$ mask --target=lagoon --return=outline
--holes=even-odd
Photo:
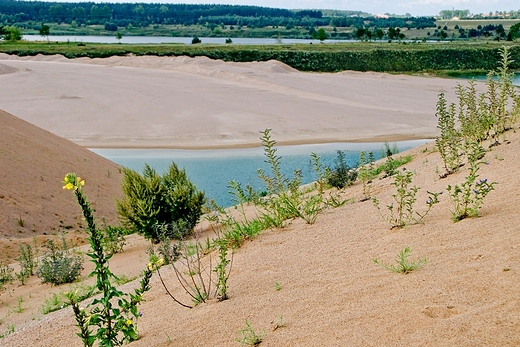
[[[120,165],[142,172],[145,162],[160,173],[164,172],[173,160],[180,167],[185,169],[190,179],[199,189],[204,191],[209,199],[213,198],[220,206],[227,207],[233,205],[232,197],[228,192],[227,186],[229,181],[236,180],[243,186],[249,184],[259,191],[263,190],[264,184],[257,176],[257,170],[262,169],[270,173],[268,165],[264,161],[264,155],[263,148],[234,149],[196,150],[161,149],[102,149],[94,148],[90,150]],[[337,155],[337,150],[343,151],[348,165],[353,166],[357,165],[360,151],[372,151],[376,159],[383,156],[384,143],[333,143],[327,144],[284,146],[277,147],[277,154],[282,157],[281,164],[284,175],[289,178],[293,177],[294,170],[301,169],[302,175],[302,184],[310,183],[317,178],[311,164],[310,154],[314,151],[320,158],[320,163],[327,166],[334,166],[334,161]],[[396,147],[401,151],[416,147],[432,140],[415,140],[395,143]],[[395,147],[392,142],[391,147]]]

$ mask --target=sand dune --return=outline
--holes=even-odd
[[[198,148],[258,146],[258,130],[272,128],[274,137],[282,144],[387,140],[403,140],[434,137],[437,133],[435,115],[435,106],[438,94],[444,91],[450,99],[454,92],[457,81],[439,78],[351,72],[315,74],[299,72],[279,62],[227,63],[206,58],[168,57],[113,57],[105,59],[84,58],[69,60],[61,56],[38,56],[21,58],[0,54],[0,62],[3,66],[0,83],[10,87],[0,90],[0,108],[55,134],[87,147],[147,147]]]

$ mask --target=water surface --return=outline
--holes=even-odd
[[[249,184],[259,191],[264,189],[263,182],[257,177],[257,169],[263,169],[270,175],[270,168],[265,162],[263,148],[236,149],[200,150],[148,149],[90,149],[94,152],[120,165],[142,172],[145,162],[162,174],[172,162],[185,169],[191,181],[210,198],[214,198],[219,205],[226,207],[233,204],[232,197],[228,192],[228,181],[235,180],[244,185]],[[277,154],[282,157],[281,162],[282,170],[286,177],[292,178],[294,170],[300,169],[302,173],[302,184],[314,181],[317,177],[311,164],[310,154],[314,152],[320,157],[320,161],[323,165],[334,166],[334,161],[337,156],[337,150],[344,151],[348,166],[354,166],[358,164],[360,151],[372,151],[376,159],[381,158],[384,143],[335,143],[329,144],[287,146],[277,147]],[[401,141],[395,144],[401,152],[432,140]],[[390,143],[391,147],[394,147],[394,143]]]

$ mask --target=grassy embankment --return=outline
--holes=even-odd
[[[22,42],[13,43],[0,43],[0,52],[22,56],[42,54],[61,54],[69,58],[85,57],[98,58],[113,56],[122,56],[130,54],[139,55],[172,56],[206,56],[212,59],[220,59],[225,61],[242,62],[277,60],[301,71],[332,72],[348,70],[405,73],[423,73],[448,74],[454,72],[485,72],[494,69],[500,60],[499,48],[505,44],[511,45],[511,54],[514,61],[511,70],[520,70],[520,47],[510,43],[498,42],[475,43],[461,42],[431,43],[357,43],[316,44],[240,45],[211,45],[203,44],[195,45],[173,44],[112,44],[57,42]]]

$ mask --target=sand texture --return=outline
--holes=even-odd
[[[352,201],[339,208],[325,210],[312,226],[299,219],[290,221],[284,229],[267,230],[235,251],[229,286],[229,301],[205,303],[189,310],[174,303],[154,275],[151,291],[146,293],[139,322],[140,339],[129,346],[238,346],[239,331],[249,322],[257,333],[266,331],[261,346],[520,346],[520,302],[517,295],[520,282],[520,192],[517,185],[520,168],[520,134],[512,132],[486,155],[479,177],[498,182],[487,198],[479,216],[456,223],[450,219],[453,206],[446,191],[447,185],[461,184],[468,173],[467,166],[444,179],[438,179],[443,164],[432,142],[407,152],[414,158],[405,168],[414,172],[414,184],[420,187],[416,209],[423,212],[428,191],[444,193],[422,224],[391,230],[370,201],[360,202],[363,196],[360,182],[341,192],[341,196]],[[421,77],[395,76],[368,73],[312,74],[295,72],[278,63],[228,64],[203,59],[135,57],[72,61],[57,57],[15,58],[1,55],[2,73],[0,93],[1,108],[53,133],[89,146],[139,146],[208,147],[250,145],[257,142],[258,130],[268,126],[279,141],[293,142],[372,139],[381,136],[405,138],[427,137],[436,134],[435,105],[438,92],[445,90],[451,99],[455,81]],[[58,228],[60,221],[75,226],[82,221],[70,191],[61,190],[62,173],[73,170],[87,180],[86,193],[91,202],[97,204],[96,218],[115,217],[109,201],[119,195],[117,167],[76,145],[5,113],[1,113],[0,196],[2,251],[22,237],[32,241],[32,224]],[[0,335],[14,327],[14,332],[0,339],[0,346],[82,346],[70,307],[45,315],[40,312],[43,302],[55,293],[71,290],[70,286],[51,287],[32,277],[27,285],[11,284],[0,295]],[[123,252],[110,260],[114,274],[133,276],[146,266],[148,242],[133,234]],[[407,275],[390,272],[374,264],[373,258],[392,264],[401,249],[411,247],[413,259],[428,258],[425,266]],[[384,205],[391,203],[395,189],[392,178],[374,179],[372,193]],[[168,266],[161,271],[169,290],[183,301],[190,301]],[[15,222],[21,210],[29,226],[18,239]],[[205,222],[196,227],[202,238],[213,235]],[[74,235],[85,235],[75,227],[68,232]],[[128,290],[137,286],[135,280],[122,288]],[[83,276],[93,267],[87,263]]]
[[[438,93],[445,92],[449,100],[453,100],[457,81],[439,78],[351,72],[314,74],[299,72],[277,61],[246,63],[227,63],[206,58],[169,57],[113,57],[105,59],[93,59],[85,58],[69,60],[61,56],[41,56],[20,58],[0,53],[0,85],[9,87],[0,89],[0,108],[55,134],[87,147],[144,147],[199,148],[258,146],[259,130],[272,128],[274,137],[282,144],[383,140],[400,140],[432,138],[437,134],[435,109]]]

